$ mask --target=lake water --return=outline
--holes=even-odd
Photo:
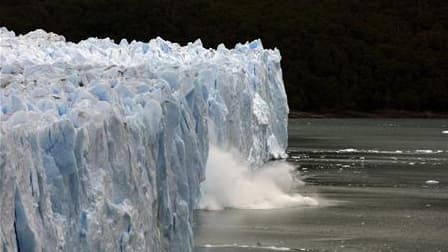
[[[289,160],[301,175],[306,185],[297,189],[301,194],[317,198],[320,206],[313,206],[272,210],[241,210],[233,209],[218,211],[196,211],[194,222],[196,252],[246,251],[424,251],[448,251],[448,131],[448,120],[388,119],[298,119],[289,121]]]

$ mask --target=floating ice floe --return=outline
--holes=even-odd
[[[349,153],[354,152],[358,152],[359,150],[352,148],[345,148],[347,149],[342,149],[335,151],[338,152],[342,153],[346,152]]]
[[[439,181],[435,180],[427,180],[425,183],[425,184],[430,185],[435,185],[439,184]]]
[[[423,150],[417,150],[414,152],[422,154],[426,154],[437,153],[435,154],[441,153],[444,151],[442,150],[434,150],[427,149]]]

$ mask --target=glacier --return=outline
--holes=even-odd
[[[269,160],[286,157],[288,108],[280,63],[281,57],[278,50],[264,49],[260,40],[237,45],[231,50],[220,44],[216,49],[205,49],[200,40],[183,46],[158,38],[143,42],[91,38],[77,43],[67,42],[63,36],[38,30],[19,36],[3,27],[0,31],[0,243],[2,251],[192,251],[192,215],[201,195],[200,183],[206,179],[205,172],[210,146],[233,151],[243,158],[255,169]]]

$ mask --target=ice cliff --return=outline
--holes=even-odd
[[[255,167],[270,159],[284,156],[287,142],[287,106],[280,65],[279,50],[264,50],[259,40],[228,49],[221,45],[216,49],[204,49],[200,41],[183,46],[156,38],[148,43],[122,40],[118,45],[109,39],[90,38],[78,43],[65,42],[64,37],[39,30],[18,36],[4,28],[0,28],[0,233],[0,250],[5,251],[192,251],[192,213],[200,196],[200,184],[203,180],[210,143],[224,149],[232,149],[250,162]]]

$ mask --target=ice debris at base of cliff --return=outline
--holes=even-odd
[[[64,37],[39,30],[18,36],[4,28],[0,28],[0,233],[0,249],[7,251],[192,251],[192,212],[198,201],[200,184],[204,179],[206,161],[210,142],[223,149],[234,149],[255,167],[272,158],[284,157],[287,140],[287,106],[280,65],[279,50],[265,50],[259,40],[227,49],[221,44],[216,50],[204,48],[199,40],[184,46],[157,38],[148,43],[122,40],[118,45],[109,39],[90,38],[78,43],[65,42]]]

